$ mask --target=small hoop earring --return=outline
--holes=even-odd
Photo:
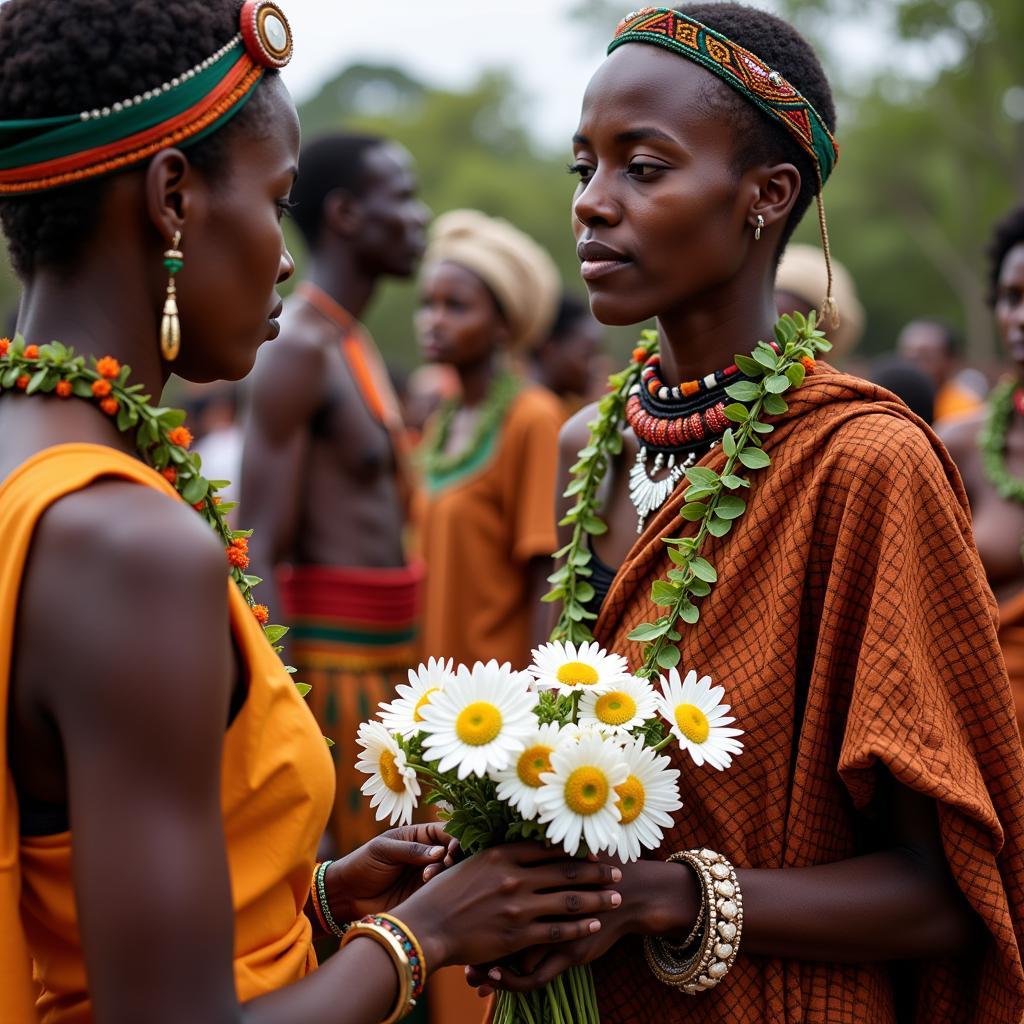
[[[177,358],[180,348],[181,335],[176,296],[175,275],[183,268],[184,262],[183,255],[179,248],[181,240],[181,231],[176,231],[170,248],[164,252],[163,264],[168,273],[167,293],[162,315],[160,341],[162,355],[165,361],[172,362]]]
[[[765,223],[762,215],[757,215],[754,235],[755,241],[760,240],[763,227]]]

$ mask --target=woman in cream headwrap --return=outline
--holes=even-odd
[[[827,287],[825,264],[822,251],[815,246],[791,242],[786,248],[776,274],[775,287],[776,304],[779,315],[798,311],[806,315],[812,309],[819,309]],[[826,335],[834,346],[828,358],[830,362],[841,364],[855,349],[863,333],[865,322],[864,309],[859,299],[853,278],[845,266],[832,256],[833,291],[841,317],[839,326],[826,328]]]
[[[423,638],[425,656],[452,657],[464,663],[495,658],[524,667],[532,645],[544,639],[541,596],[555,539],[552,515],[561,411],[557,400],[545,390],[528,383],[516,363],[547,335],[554,318],[560,286],[557,270],[545,251],[510,223],[468,209],[442,215],[434,226],[421,277],[422,304],[415,320],[419,341],[427,362],[451,365],[460,378],[460,397],[446,403],[427,426],[422,458],[427,495],[420,529],[427,574]]]

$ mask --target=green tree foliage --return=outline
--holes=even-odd
[[[998,358],[987,302],[987,268],[984,253],[993,222],[1014,204],[1024,201],[1024,75],[1018,42],[1024,37],[1024,6],[1017,0],[873,0],[789,0],[793,15],[820,43],[840,92],[842,160],[825,194],[834,245],[855,276],[869,310],[869,348],[888,349],[902,323],[915,315],[941,315],[965,327],[971,359],[984,364]],[[879,27],[879,67],[864,88],[852,83],[844,62],[842,28],[857,22]]]

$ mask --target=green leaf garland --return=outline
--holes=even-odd
[[[237,502],[221,502],[216,493],[228,485],[228,481],[210,481],[202,475],[200,457],[172,439],[172,433],[183,426],[186,416],[183,410],[149,406],[150,396],[143,394],[143,385],[129,385],[130,367],[117,365],[115,377],[99,371],[106,361],[77,355],[73,349],[55,341],[40,346],[27,345],[21,337],[0,340],[0,390],[19,390],[27,394],[55,394],[62,398],[78,397],[93,402],[114,420],[120,432],[134,431],[137,451],[142,461],[166,477],[185,502],[193,506],[210,526],[228,553],[238,564],[229,563],[229,573],[277,654],[284,649],[277,644],[287,632],[287,627],[265,623],[265,606],[257,605],[252,592],[261,579],[245,572],[248,562],[245,552],[252,531],[232,529],[225,515],[237,506]],[[302,696],[309,692],[308,685],[296,683]],[[102,382],[100,395],[93,388]]]
[[[761,439],[775,429],[760,417],[781,415],[789,408],[782,395],[803,385],[807,362],[831,348],[812,313],[807,318],[798,313],[783,316],[774,328],[778,351],[762,340],[749,355],[736,355],[737,368],[752,379],[735,382],[724,389],[733,402],[725,408],[725,416],[735,425],[726,430],[721,441],[726,460],[721,474],[701,465],[686,470],[688,485],[679,514],[683,521],[697,524],[692,536],[663,538],[672,566],[664,579],[654,580],[650,600],[665,611],[653,622],[639,624],[628,636],[644,648],[643,664],[636,674],[648,678],[679,663],[680,623],[692,625],[700,619],[700,603],[718,580],[718,572],[704,554],[707,537],[725,537],[746,510],[746,500],[737,493],[751,486],[746,472],[766,469],[772,464]],[[589,538],[608,529],[599,516],[597,493],[613,458],[621,452],[626,400],[647,358],[657,350],[657,334],[646,331],[629,367],[609,379],[610,392],[601,399],[598,418],[589,424],[591,437],[572,469],[573,476],[564,496],[577,500],[559,525],[573,525],[572,540],[555,554],[562,562],[549,580],[554,586],[543,600],[562,604],[551,639],[581,643],[594,639],[588,623],[597,617],[584,606],[594,593],[586,578],[592,574]]]
[[[1013,396],[1019,386],[1016,380],[1010,379],[1002,382],[992,389],[988,399],[988,411],[984,425],[979,437],[984,473],[1000,496],[1006,500],[1024,504],[1024,480],[1010,474],[1006,464],[1006,444],[1013,413]]]

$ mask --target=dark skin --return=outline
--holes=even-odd
[[[912,321],[905,326],[900,333],[896,346],[898,355],[925,373],[934,383],[938,392],[953,376],[957,368],[957,359],[941,326],[925,321]]]
[[[448,434],[445,454],[462,452],[471,442],[483,402],[495,377],[500,370],[503,354],[508,350],[510,339],[509,328],[502,313],[488,288],[475,273],[453,262],[442,262],[426,269],[421,282],[421,301],[415,324],[422,353],[427,362],[450,365],[459,377],[461,401]],[[552,562],[547,558],[532,558],[526,566],[531,604],[534,609],[531,644],[535,646],[545,642],[548,632],[548,609],[540,601],[546,590]]]
[[[280,614],[272,567],[284,563],[391,569],[405,564],[402,540],[404,514],[395,471],[395,454],[387,430],[370,412],[339,346],[339,328],[304,299],[296,299],[287,308],[279,341],[261,353],[252,376],[252,409],[246,427],[241,499],[255,533],[250,549],[253,571],[264,579],[263,601]],[[380,144],[364,153],[365,187],[358,197],[340,189],[326,197],[318,242],[307,277],[357,319],[363,315],[380,280],[387,276],[407,278],[414,272],[424,247],[429,211],[416,197],[417,183],[410,155],[396,144]]]
[[[582,268],[595,314],[604,323],[629,324],[657,316],[665,380],[680,381],[700,377],[731,362],[734,353],[750,350],[757,338],[769,338],[776,318],[773,292],[774,250],[799,189],[799,171],[791,165],[757,166],[738,173],[733,164],[735,142],[729,125],[709,117],[702,99],[709,89],[726,88],[700,67],[648,46],[624,46],[607,59],[589,84],[573,150],[581,179],[574,201],[573,228],[581,248]],[[743,954],[827,961],[861,961],[933,957],[962,952],[972,939],[975,918],[951,878],[942,851],[934,805],[889,779],[879,809],[877,853],[804,869],[737,871],[744,898]],[[622,909],[600,934],[560,950],[532,951],[520,964],[521,976],[499,967],[473,969],[470,979],[488,991],[494,983],[517,991],[545,983],[574,961],[598,958],[627,934],[687,934],[695,921],[698,897],[695,877],[687,867],[654,859],[623,866]],[[597,554],[611,566],[620,566],[636,538],[636,516],[627,494],[628,470],[638,451],[636,436],[624,428],[624,450],[611,469],[602,514],[610,530],[593,541]],[[569,481],[568,468],[589,437],[585,424],[597,414],[592,406],[583,410],[564,427],[561,446],[560,493]],[[758,214],[765,218],[761,242],[753,240]]]
[[[386,951],[362,938],[298,984],[239,1005],[232,970],[234,923],[220,804],[221,747],[233,697],[243,695],[246,683],[231,641],[223,552],[212,532],[188,507],[143,487],[104,481],[60,500],[40,520],[23,580],[14,646],[10,702],[11,767],[19,795],[66,806],[74,824],[73,869],[77,915],[96,1024],[208,1022],[367,1024],[383,1019],[397,995],[397,978]],[[86,355],[113,355],[133,368],[133,378],[158,396],[171,368],[161,363],[157,338],[165,281],[160,256],[179,229],[187,262],[178,286],[185,342],[175,369],[198,381],[243,376],[261,343],[275,334],[276,287],[293,272],[278,223],[294,179],[299,133],[294,107],[279,79],[266,81],[266,117],[257,128],[232,134],[226,165],[212,181],[191,167],[186,152],[163,150],[146,166],[111,179],[97,233],[69,274],[39,273],[26,282],[19,329],[31,343],[58,338]],[[547,939],[572,940],[600,927],[594,912],[615,906],[610,865],[570,863],[533,844],[520,844],[475,857],[439,874],[451,852],[437,826],[421,826],[377,841],[336,865],[328,879],[332,902],[342,920],[368,906],[392,907],[419,936],[431,967],[499,956]],[[131,451],[130,444],[92,404],[5,394],[0,402],[0,480],[41,449],[61,443],[86,442]]]
[[[939,433],[960,470],[971,505],[975,541],[990,584],[1000,604],[1014,597],[1024,588],[1024,564],[1021,557],[1020,537],[1024,534],[1024,508],[1000,496],[985,474],[978,439],[986,414],[981,412],[951,422]],[[998,332],[1018,380],[1024,383],[1024,242],[1009,250],[1000,267],[994,311]],[[1016,477],[1024,477],[1024,418],[1013,412],[1006,441],[1006,461],[1009,472]]]
[[[595,363],[600,354],[603,333],[601,325],[587,313],[571,323],[561,335],[548,339],[538,350],[534,358],[534,376],[539,383],[560,397],[565,398],[571,396],[584,397],[594,394],[595,375]]]

